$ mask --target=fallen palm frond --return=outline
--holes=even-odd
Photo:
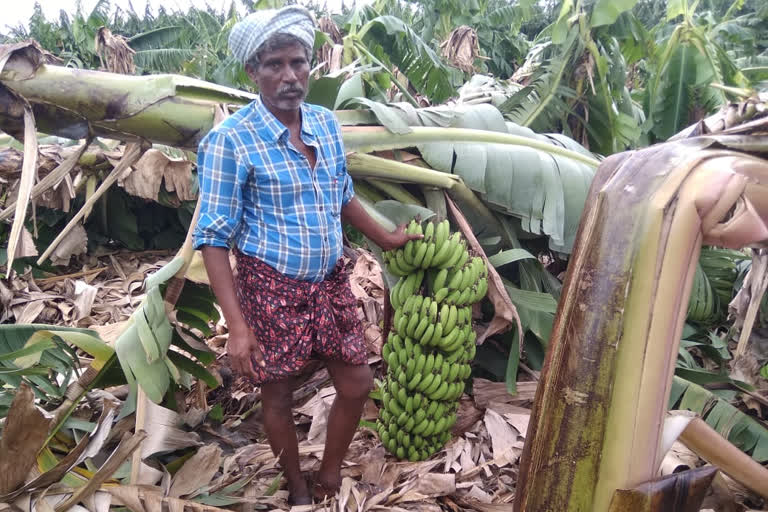
[[[693,138],[609,158],[600,168],[592,187],[555,321],[550,348],[543,372],[521,469],[516,510],[607,510],[615,489],[628,489],[653,479],[657,469],[660,429],[670,391],[671,379],[697,259],[702,242],[732,248],[768,240],[768,212],[762,199],[768,194],[768,162],[734,151],[711,149],[718,138]]]

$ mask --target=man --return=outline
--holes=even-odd
[[[373,381],[346,271],[342,266],[342,219],[358,229],[384,250],[399,247],[416,236],[404,234],[404,225],[390,233],[371,219],[354,196],[352,181],[346,170],[345,155],[338,122],[329,110],[303,102],[307,89],[315,25],[308,11],[293,5],[279,10],[257,11],[234,26],[228,42],[235,57],[244,63],[247,74],[259,87],[260,97],[225,120],[200,142],[198,157],[202,210],[195,232],[195,247],[201,247],[206,269],[229,328],[227,350],[233,369],[261,385],[265,430],[273,452],[280,460],[293,504],[308,504],[315,498],[333,494],[339,488],[341,463],[351,441]],[[291,407],[296,376],[310,359],[324,360],[337,392],[328,420],[326,443],[322,465],[309,486],[300,473],[297,442]],[[227,255],[232,243],[237,263],[237,275],[234,279]]]

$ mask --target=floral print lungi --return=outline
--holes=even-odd
[[[260,260],[235,250],[237,270],[236,285],[237,293],[243,315],[260,342],[266,367],[254,366],[256,370],[255,380],[257,384],[279,380],[300,372],[304,365],[312,359],[337,360],[354,365],[367,364],[367,348],[364,342],[361,322],[357,315],[356,300],[350,288],[348,273],[341,261],[324,281],[316,283],[294,279],[279,272]]]

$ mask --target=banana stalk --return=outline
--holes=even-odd
[[[703,243],[734,248],[768,240],[768,162],[732,151],[707,149],[716,142],[716,138],[696,138],[653,147],[642,151],[614,155],[601,165],[590,190],[559,306],[524,448],[515,506],[515,511],[608,511],[617,489],[631,489],[655,479],[660,452],[660,437],[697,260]],[[635,510],[657,510],[648,501]]]

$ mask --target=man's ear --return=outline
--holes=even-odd
[[[245,71],[248,76],[252,81],[258,85],[258,79],[257,74],[255,70],[250,64],[246,64],[245,67]]]

